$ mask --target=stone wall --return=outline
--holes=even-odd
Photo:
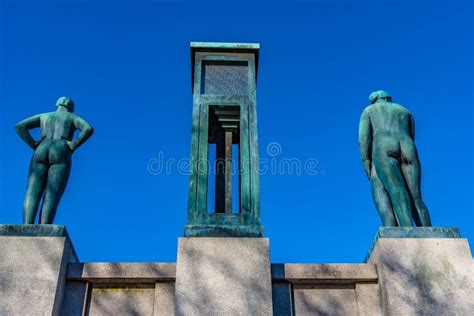
[[[63,305],[63,315],[173,315],[174,307],[174,288],[176,268],[175,263],[73,263],[68,266],[66,293]]]
[[[466,239],[458,238],[378,238],[368,257],[368,263],[358,264],[271,264],[272,315],[465,315],[471,315],[474,310],[474,262]],[[62,309],[65,315],[173,315],[177,309],[173,306],[177,301],[175,295],[176,267],[175,263],[161,264],[144,264],[70,263],[68,267],[66,294]],[[194,314],[207,315],[208,303],[194,300]],[[196,277],[192,293],[206,292],[205,296],[197,294],[196,297],[207,297],[212,294],[208,289],[200,288]],[[210,277],[216,279],[210,288],[220,289],[221,271]],[[226,308],[225,294],[219,293],[221,310]],[[249,290],[248,295],[260,295]],[[256,269],[251,268],[239,277]],[[238,312],[228,315],[246,315]]]
[[[80,263],[64,226],[50,225],[0,225],[0,315],[17,316],[56,315],[271,315],[472,315],[474,310],[474,264],[468,242],[457,234],[448,235],[440,228],[410,229],[399,237],[400,231],[393,235],[393,229],[380,229],[367,258],[367,263],[357,264],[270,264],[269,240],[265,238],[180,238],[177,263]],[[426,230],[432,230],[431,237],[425,235]],[[437,235],[436,231],[442,231],[444,238]]]
[[[176,267],[175,263],[71,263],[68,268],[66,293],[63,305],[63,315],[173,315],[174,307],[174,290]],[[377,273],[374,264],[271,264],[272,277],[273,315],[380,315],[380,297],[377,282]]]
[[[380,315],[380,298],[376,268],[374,264],[272,264],[272,281],[273,309],[274,315]]]

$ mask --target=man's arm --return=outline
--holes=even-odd
[[[40,141],[35,141],[29,132],[30,129],[36,128],[40,127],[40,120],[41,114],[40,114],[33,116],[22,121],[16,124],[15,128],[18,135],[34,150],[35,150],[38,145]]]
[[[415,123],[414,119],[412,115],[410,115],[411,122],[410,123],[410,134],[413,141],[415,140]]]
[[[77,149],[79,147],[91,137],[94,131],[92,127],[89,123],[79,116],[75,115],[73,123],[76,129],[80,130],[80,132],[76,139],[68,143],[71,150],[73,151]]]
[[[372,139],[372,132],[370,120],[367,110],[364,110],[361,116],[359,127],[359,147],[363,164],[364,169],[369,180],[371,176],[371,165],[372,159],[371,155]]]

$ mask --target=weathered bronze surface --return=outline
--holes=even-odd
[[[413,222],[418,226],[431,226],[431,221],[428,209],[422,199],[420,184],[421,170],[417,152],[414,142],[415,136],[415,125],[413,117],[407,109],[400,105],[392,102],[391,96],[386,91],[376,91],[371,94],[369,98],[372,104],[363,111],[360,121],[359,130],[359,143],[364,169],[372,185],[372,194],[377,209],[381,217],[384,226],[413,226]]]
[[[55,216],[60,199],[66,187],[70,171],[72,153],[88,139],[93,133],[92,126],[79,116],[72,113],[74,109],[74,102],[66,97],[60,97],[57,102],[57,111],[35,115],[20,122],[16,126],[17,133],[34,151],[29,170],[26,193],[23,206],[23,224],[34,224],[40,200],[43,198],[39,220],[39,224],[52,224]],[[42,136],[36,141],[28,130],[40,127]],[[73,140],[75,130],[80,130],[79,136]]]
[[[225,43],[201,43],[193,42],[191,46],[193,101],[193,111],[191,153],[191,171],[188,204],[188,217],[185,233],[186,237],[204,236],[261,237],[263,229],[260,225],[260,193],[259,186],[256,105],[256,86],[259,44]],[[239,174],[239,196],[232,196],[232,174]],[[208,190],[215,190],[215,211],[211,212],[208,203]],[[216,164],[209,165],[209,145],[216,145]],[[209,168],[216,168],[216,187],[209,186]],[[238,201],[239,209],[232,209],[233,200]],[[238,145],[238,150],[233,151],[232,145]]]

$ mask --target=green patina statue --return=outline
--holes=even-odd
[[[431,226],[429,211],[422,199],[420,185],[421,171],[416,148],[414,143],[415,133],[415,126],[413,117],[409,111],[402,106],[392,102],[391,96],[386,91],[375,91],[368,97],[372,104],[363,111],[360,121],[359,132],[359,143],[364,169],[372,185],[372,194],[377,209],[381,217],[384,226],[413,226],[413,221],[418,226]]]
[[[70,171],[72,153],[92,135],[93,129],[90,124],[77,115],[73,114],[74,108],[74,102],[66,97],[60,97],[57,102],[57,111],[35,115],[20,122],[15,126],[18,134],[34,151],[29,170],[27,189],[23,207],[23,224],[34,224],[40,200],[43,195],[43,200],[40,214],[39,224],[52,224],[59,202],[67,183]],[[37,127],[41,128],[41,138],[37,141],[30,135],[29,130]],[[80,130],[79,136],[73,140],[75,130]]]
[[[193,100],[191,153],[187,224],[184,233],[185,237],[263,237],[260,214],[260,195],[257,118],[257,101],[256,94],[259,53],[260,45],[256,43],[217,43],[191,42],[191,65]]]

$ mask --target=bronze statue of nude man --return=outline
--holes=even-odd
[[[16,126],[17,134],[34,150],[29,169],[26,193],[23,206],[23,224],[34,224],[40,200],[43,198],[39,220],[39,224],[52,224],[55,216],[60,199],[66,187],[70,172],[72,153],[88,139],[94,133],[91,125],[78,115],[73,114],[74,108],[74,102],[66,97],[60,97],[56,103],[57,111],[35,115],[20,122]],[[34,140],[28,130],[39,127],[42,135],[38,141]],[[77,138],[73,140],[74,132],[80,130]]]
[[[377,209],[381,217],[384,226],[413,226],[413,221],[418,226],[431,226],[431,221],[428,209],[422,199],[420,186],[421,170],[416,147],[414,143],[415,135],[415,125],[413,117],[407,109],[400,105],[392,102],[392,97],[386,92],[381,90],[372,93],[369,97],[371,104],[363,112],[360,120],[359,131],[359,146],[365,171],[372,185],[372,194]]]

